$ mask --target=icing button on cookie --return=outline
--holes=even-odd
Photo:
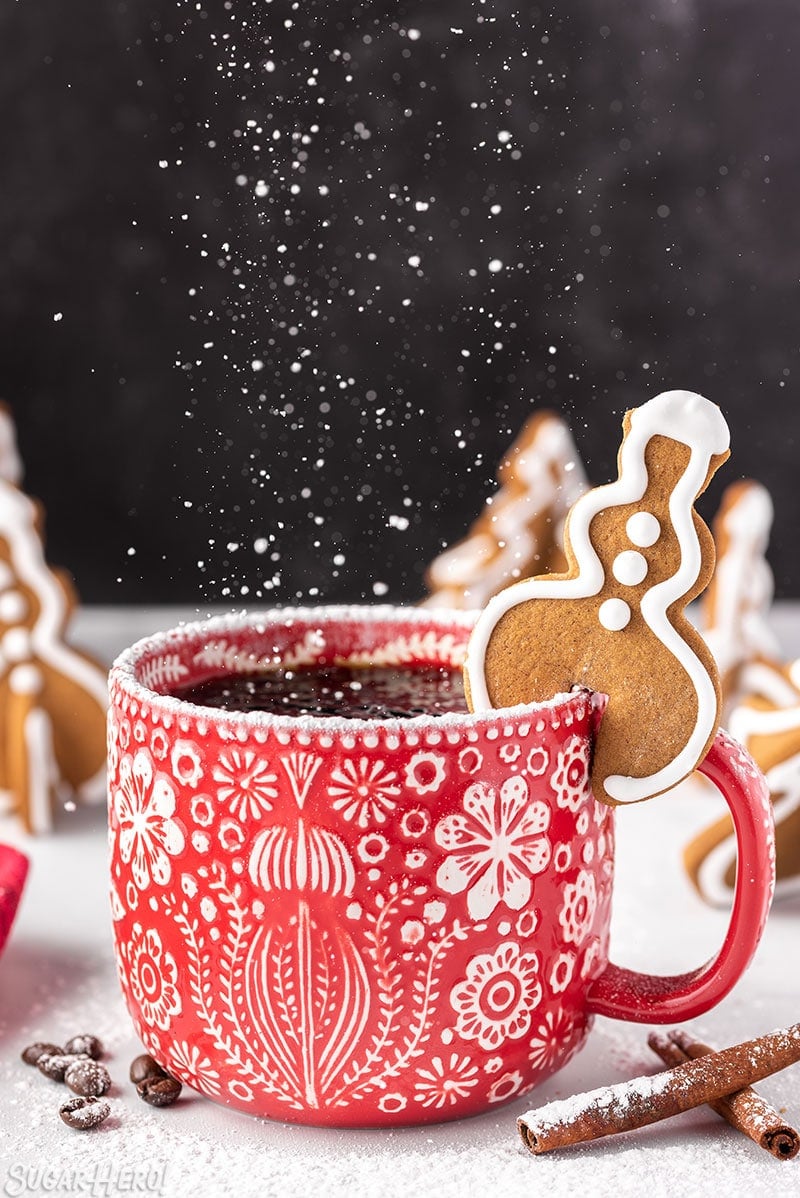
[[[633,514],[629,519],[626,526],[627,536],[632,543],[642,548],[650,547],[658,540],[661,530],[660,521],[650,512],[639,512]]]
[[[635,550],[627,550],[618,554],[612,565],[612,572],[617,581],[627,586],[635,586],[642,582],[647,574],[648,568],[647,561],[643,555]]]
[[[44,681],[40,670],[32,663],[24,662],[15,666],[9,675],[9,688],[14,695],[37,695],[41,693]]]
[[[14,624],[22,620],[27,612],[27,603],[24,596],[18,591],[8,590],[0,596],[0,621],[9,624]]]
[[[7,661],[14,663],[29,660],[32,651],[30,634],[26,628],[16,627],[8,630],[2,638],[2,652]]]
[[[602,603],[598,612],[598,618],[601,625],[609,631],[622,631],[628,624],[631,617],[631,609],[625,601],[618,598],[610,598]]]

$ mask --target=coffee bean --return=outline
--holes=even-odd
[[[102,1043],[98,1038],[90,1034],[83,1034],[72,1037],[66,1044],[64,1048],[64,1052],[72,1054],[86,1054],[94,1060],[98,1060],[103,1056],[104,1050]]]
[[[137,1093],[142,1100],[155,1107],[164,1107],[172,1105],[178,1098],[182,1089],[181,1083],[167,1074],[163,1076],[151,1076],[146,1078],[137,1085]]]
[[[73,1063],[91,1059],[85,1054],[68,1054],[59,1052],[51,1054],[44,1054],[39,1057],[36,1063],[39,1070],[50,1079],[59,1082],[63,1082],[66,1071]]]
[[[98,1126],[107,1118],[110,1113],[109,1103],[93,1097],[76,1096],[65,1101],[59,1108],[59,1114],[62,1120],[70,1127],[77,1130],[89,1130]]]
[[[21,1059],[28,1065],[36,1065],[41,1057],[45,1055],[56,1055],[63,1054],[64,1049],[59,1046],[50,1043],[42,1042],[35,1042],[25,1048],[21,1054]]]
[[[141,1054],[134,1059],[130,1066],[129,1075],[130,1081],[136,1085],[152,1077],[164,1077],[169,1076],[153,1057],[148,1054]]]
[[[111,1084],[111,1078],[105,1066],[92,1059],[81,1059],[70,1064],[64,1075],[64,1080],[69,1089],[76,1094],[87,1097],[96,1097],[104,1095],[108,1090]]]

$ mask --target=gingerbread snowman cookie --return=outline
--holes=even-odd
[[[105,789],[105,718],[107,695],[105,671],[90,658],[65,644],[64,633],[76,599],[66,576],[51,570],[45,563],[39,531],[39,511],[35,503],[6,478],[0,476],[0,787],[6,806],[18,814],[29,831],[38,832],[51,828],[54,801],[61,796],[101,802]]]
[[[719,723],[720,691],[714,660],[706,644],[685,618],[684,608],[706,586],[713,569],[714,552],[711,534],[694,510],[694,501],[729,454],[729,431],[719,408],[697,394],[672,390],[626,414],[617,481],[585,493],[570,510],[565,530],[565,548],[569,565],[564,575],[533,578],[513,585],[492,598],[478,620],[469,643],[465,667],[466,692],[473,711],[545,700],[583,686],[608,698],[595,740],[591,782],[596,797],[612,804],[634,802],[668,790],[690,774],[707,753]]]
[[[566,513],[588,484],[576,448],[565,422],[553,412],[541,411],[530,417],[498,469],[499,490],[490,498],[466,537],[434,559],[425,578],[430,593],[423,606],[465,609],[482,607],[491,596],[515,581],[536,574],[564,569],[563,534]]]

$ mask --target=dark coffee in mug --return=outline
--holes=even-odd
[[[203,706],[240,712],[257,711],[280,715],[375,719],[404,718],[467,711],[461,671],[445,667],[420,667],[412,669],[399,667],[330,665],[287,669],[281,668],[254,674],[229,674],[217,676],[187,687],[173,689],[172,694],[179,699]]]

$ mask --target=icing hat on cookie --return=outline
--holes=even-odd
[[[465,667],[467,697],[473,711],[544,700],[582,686],[608,698],[595,741],[592,780],[595,796],[609,803],[632,802],[666,791],[690,774],[704,757],[718,728],[720,703],[719,681],[711,651],[683,615],[685,606],[702,591],[712,574],[714,554],[712,536],[694,510],[694,501],[729,454],[729,429],[718,407],[698,394],[671,390],[625,415],[617,481],[585,493],[572,507],[565,526],[566,573],[521,581],[492,598],[479,618],[469,644]]]

